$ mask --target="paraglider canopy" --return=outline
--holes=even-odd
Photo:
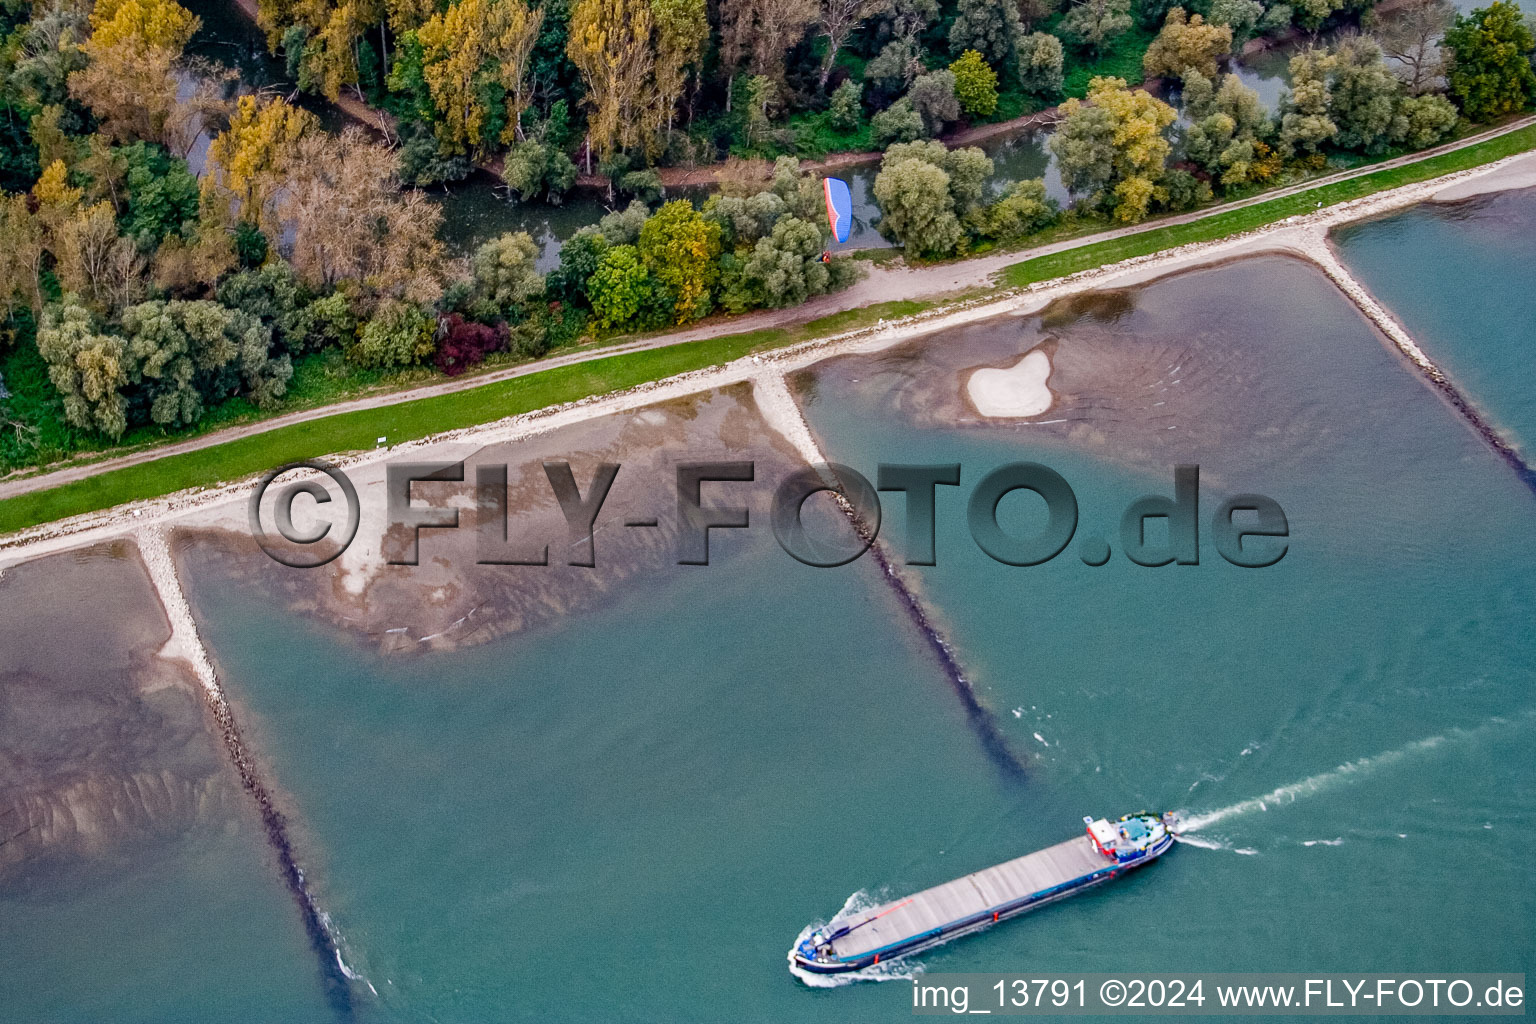
[[[849,187],[845,181],[835,178],[825,178],[823,181],[828,220],[831,231],[837,242],[846,243],[850,236],[852,224],[852,205]]]

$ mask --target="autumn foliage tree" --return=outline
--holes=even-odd
[[[80,47],[88,59],[87,66],[69,75],[69,93],[101,119],[103,131],[118,141],[166,141],[168,127],[176,108],[178,81],[174,71],[186,45],[201,22],[173,0],[98,0],[90,15],[91,35]]]
[[[423,74],[440,117],[435,128],[449,152],[463,152],[467,146],[481,153],[492,142],[504,143],[522,136],[521,117],[529,102],[528,63],[542,23],[542,8],[531,9],[520,0],[460,0],[422,25],[416,32],[423,51]]]

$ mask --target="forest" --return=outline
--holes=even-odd
[[[714,314],[797,304],[853,282],[863,261],[829,256],[820,180],[801,160],[835,150],[884,150],[874,188],[883,231],[913,259],[947,258],[1187,209],[1347,164],[1426,146],[1528,108],[1536,97],[1532,33],[1518,7],[1503,1],[1461,16],[1444,0],[1394,0],[1381,12],[1343,0],[1193,2],[1188,9],[1158,0],[774,0],[545,0],[262,0],[256,16],[303,96],[251,91],[230,71],[187,52],[200,21],[173,0],[0,0],[0,302],[0,472],[43,465],[77,454],[138,444],[492,362],[532,359],[585,338],[688,324]],[[420,188],[465,177],[476,165],[495,169],[524,201],[557,201],[587,173],[610,198],[610,212],[563,243],[555,270],[539,273],[536,244],[522,231],[495,237],[459,258],[441,242],[442,212]],[[1036,178],[989,190],[993,162],[979,149],[935,141],[948,130],[1054,107],[1059,121],[1049,143],[1073,202],[1063,211]],[[1232,53],[1255,35],[1312,33],[1348,27],[1291,58],[1291,88],[1272,111],[1226,69]],[[392,131],[326,130],[313,106],[347,95],[391,114]],[[665,198],[660,170],[726,160],[717,191],[703,202]]]

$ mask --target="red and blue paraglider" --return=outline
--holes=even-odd
[[[851,194],[847,182],[836,178],[823,178],[823,185],[829,226],[833,236],[838,243],[846,243],[850,237],[853,219]],[[822,262],[827,263],[831,260],[830,250],[822,253]]]

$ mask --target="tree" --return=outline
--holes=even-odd
[[[1108,109],[1085,105],[1074,99],[1069,99],[1062,107],[1063,119],[1048,143],[1058,163],[1063,181],[1071,195],[1078,197],[1092,197],[1106,189],[1113,180],[1115,157],[1115,118]]]
[[[947,123],[958,119],[961,112],[956,93],[956,81],[954,73],[948,70],[939,70],[926,73],[915,79],[907,97],[916,113],[922,118],[926,135],[930,137],[940,134]]]
[[[284,261],[275,261],[257,269],[246,270],[229,276],[218,287],[217,300],[222,306],[252,315],[271,330],[274,351],[301,354],[310,347],[313,340],[309,335],[310,324],[305,316],[306,297],[291,267]]]
[[[979,210],[986,182],[993,170],[992,160],[976,147],[948,150],[939,142],[913,142],[891,146],[886,152],[873,189],[882,211],[880,230],[916,254],[931,256],[954,254],[965,240],[966,230],[961,221],[970,221]]]
[[[1064,179],[1076,194],[1091,190],[1106,206],[1111,195],[1116,200],[1112,215],[1121,222],[1132,223],[1144,218],[1152,201],[1158,197],[1158,183],[1164,175],[1166,160],[1171,148],[1163,131],[1177,119],[1173,109],[1147,93],[1128,89],[1123,79],[1096,77],[1090,81],[1086,105],[1073,98],[1061,106],[1067,121],[1052,139],[1051,146],[1061,165]]]
[[[649,275],[636,247],[626,244],[609,247],[599,258],[597,267],[588,280],[587,291],[597,325],[602,328],[610,328],[639,319],[652,302],[653,288]]]
[[[955,20],[952,24],[949,36],[950,52],[954,53],[975,49],[989,62],[1001,65],[1016,55],[1018,42],[1024,33],[1017,6],[1012,0],[959,0]]]
[[[1395,116],[1392,136],[1393,141],[1415,149],[1431,146],[1448,136],[1454,129],[1459,116],[1453,104],[1441,94],[1425,94],[1417,96],[1404,96],[1400,102]]]
[[[1061,92],[1064,75],[1064,54],[1061,40],[1056,36],[1043,32],[1036,32],[1024,37],[1019,46],[1018,73],[1021,85],[1026,91],[1043,98],[1052,98]]]
[[[1233,49],[1253,35],[1265,13],[1265,7],[1257,0],[1212,0],[1209,19],[1212,24],[1227,26],[1232,30]]]
[[[277,98],[261,104],[253,95],[242,96],[227,128],[211,141],[203,183],[204,196],[223,195],[234,208],[232,212],[247,222],[254,223],[269,235],[277,235],[281,226],[276,222],[272,201],[286,177],[300,140],[318,128],[318,118]]]
[[[942,256],[953,254],[965,236],[955,211],[948,174],[941,168],[922,160],[903,160],[892,166],[882,168],[874,183],[874,193],[881,207],[880,230],[904,244],[915,255]]]
[[[682,324],[707,315],[712,307],[711,291],[718,276],[716,260],[721,251],[721,232],[718,223],[701,215],[688,200],[675,200],[665,204],[645,222],[638,239],[638,251],[651,279],[664,291],[671,304],[670,312],[674,323]]]
[[[824,92],[837,57],[850,34],[871,17],[889,9],[892,0],[820,0],[818,17],[816,23],[821,35],[827,39],[827,46],[822,58],[819,75],[818,90]]]
[[[1056,202],[1047,197],[1043,178],[1015,182],[1007,193],[987,209],[987,233],[998,240],[1006,242],[1016,241],[1042,230],[1055,222],[1059,211]]]
[[[1330,76],[1335,58],[1325,50],[1307,50],[1291,58],[1289,65],[1292,82],[1290,89],[1282,96],[1279,144],[1282,155],[1287,158],[1299,154],[1316,153],[1320,146],[1333,140],[1338,132],[1338,126],[1329,115],[1331,104],[1331,87]]]
[[[863,114],[862,99],[863,88],[859,82],[850,78],[841,83],[832,95],[829,106],[829,120],[831,127],[838,131],[849,132],[857,128]]]
[[[144,290],[144,261],[133,241],[118,234],[116,215],[110,203],[103,202],[88,206],[76,206],[53,221],[50,246],[55,258],[54,272],[63,290],[78,294],[85,305],[100,314],[111,314],[138,298]]]
[[[127,308],[121,316],[132,383],[141,387],[149,403],[149,417],[156,425],[186,426],[199,420],[205,407],[242,392],[264,410],[276,406],[284,394],[293,369],[286,355],[273,359],[270,353],[271,331],[255,317],[210,301],[151,301]]]
[[[1385,54],[1397,62],[1397,71],[1412,95],[1419,95],[1432,89],[1444,74],[1445,62],[1439,43],[1454,20],[1457,10],[1449,0],[1407,0],[1394,8],[1389,16],[1375,16],[1374,32]]]
[[[434,303],[442,293],[446,266],[437,232],[441,221],[441,210],[414,190],[403,192],[398,188],[396,155],[386,147],[370,142],[360,128],[350,127],[337,136],[317,132],[301,138],[288,171],[279,212],[292,229],[292,262],[301,281],[315,290],[327,290],[344,280],[357,283],[365,311],[380,299],[398,299],[413,303]]]
[[[89,310],[66,296],[63,303],[50,305],[45,311],[37,333],[37,349],[48,367],[49,377],[62,400],[66,421],[74,426],[99,432],[116,440],[127,427],[127,402],[121,391],[128,384],[127,361],[124,339],[99,331]]]
[[[1072,5],[1060,24],[1060,31],[1079,46],[1096,55],[1100,53],[1106,45],[1131,27],[1130,0],[1073,0]]]
[[[384,303],[358,333],[356,342],[347,353],[347,359],[361,366],[384,368],[417,365],[432,357],[436,349],[434,322],[414,303],[391,300]]]
[[[545,285],[544,276],[537,271],[538,247],[526,230],[500,235],[477,248],[470,262],[476,297],[488,305],[488,311],[494,316],[505,316],[508,310],[543,293]]]
[[[467,320],[456,313],[448,317],[444,336],[437,348],[435,361],[438,371],[450,376],[456,376],[482,362],[486,355],[505,348],[509,339],[503,323],[497,328]]]
[[[639,140],[640,113],[654,73],[655,52],[651,44],[652,18],[648,0],[579,0],[573,10],[567,52],[581,74],[587,90],[589,140],[593,151],[602,159],[617,151],[634,148]]]
[[[1378,154],[1386,148],[1394,133],[1394,124],[1404,86],[1383,61],[1381,51],[1374,41],[1360,37],[1341,42],[1335,52],[1330,93],[1329,115],[1338,128],[1334,143],[1343,148]]]
[[[39,277],[42,267],[44,250],[42,225],[29,209],[28,196],[16,194],[0,194],[0,315],[7,319],[24,307],[38,313],[42,306],[42,293]]]
[[[931,23],[938,19],[940,11],[938,0],[893,0],[883,27],[890,37],[880,52],[865,66],[865,80],[875,83],[889,95],[904,91],[924,69],[924,49],[919,38]]]
[[[949,65],[949,70],[954,77],[954,93],[964,111],[973,116],[987,117],[995,112],[998,100],[997,85],[997,74],[977,50],[966,50],[961,57]]]
[[[201,21],[171,0],[107,0],[96,4],[91,17],[92,36],[80,46],[89,61],[85,67],[69,74],[70,95],[89,107],[102,122],[103,130],[116,140],[125,142],[137,139],[163,141],[176,104],[178,88],[175,67],[185,47]]]
[[[1516,4],[1496,0],[1489,7],[1475,10],[1470,17],[1458,15],[1450,30],[1446,32],[1443,45],[1451,56],[1447,79],[1450,92],[1468,118],[1475,121],[1487,121],[1522,109],[1536,97],[1536,76],[1532,70],[1529,56],[1536,43]]]
[[[521,138],[521,116],[528,103],[527,64],[541,25],[542,9],[531,9],[520,0],[460,0],[422,25],[415,33],[422,48],[422,73],[439,116],[435,128],[446,152],[462,153],[467,145],[481,153],[492,143]]]
[[[662,135],[670,142],[677,110],[690,75],[696,72],[710,34],[705,0],[651,0],[656,55],[654,100],[650,106],[647,134],[649,140],[659,140]]]
[[[557,206],[575,183],[577,172],[575,165],[565,153],[545,143],[531,140],[516,144],[503,159],[502,178],[525,202],[542,199]]]
[[[560,263],[546,278],[546,291],[561,302],[590,307],[588,281],[596,271],[602,256],[607,250],[610,244],[597,228],[589,226],[580,229],[561,246]]]
[[[1144,55],[1143,70],[1147,77],[1181,77],[1185,68],[1194,68],[1207,78],[1216,75],[1219,59],[1230,51],[1232,43],[1232,28],[1226,25],[1207,24],[1199,13],[1187,18],[1183,7],[1174,7],[1168,13],[1165,24]]]
[[[910,142],[924,137],[928,133],[923,117],[914,109],[911,99],[903,97],[884,110],[877,112],[871,120],[872,138],[877,147],[883,148],[895,143]]]
[[[1210,80],[1192,70],[1184,79],[1185,115],[1192,121],[1185,138],[1185,156],[1229,188],[1255,181],[1266,181],[1279,171],[1279,159],[1273,155],[1268,142],[1274,127],[1256,93],[1242,84],[1235,75],[1223,76],[1218,90]]]
[[[785,216],[775,223],[771,235],[758,239],[742,269],[743,284],[753,306],[781,307],[799,304],[814,296],[843,287],[852,282],[855,272],[850,261],[841,259],[823,263],[820,257],[823,247],[823,235],[816,225],[792,216]]]
[[[764,76],[779,84],[783,83],[785,54],[799,43],[819,14],[818,0],[721,0],[719,7],[719,50],[722,69],[729,79],[744,67],[750,74]]]

